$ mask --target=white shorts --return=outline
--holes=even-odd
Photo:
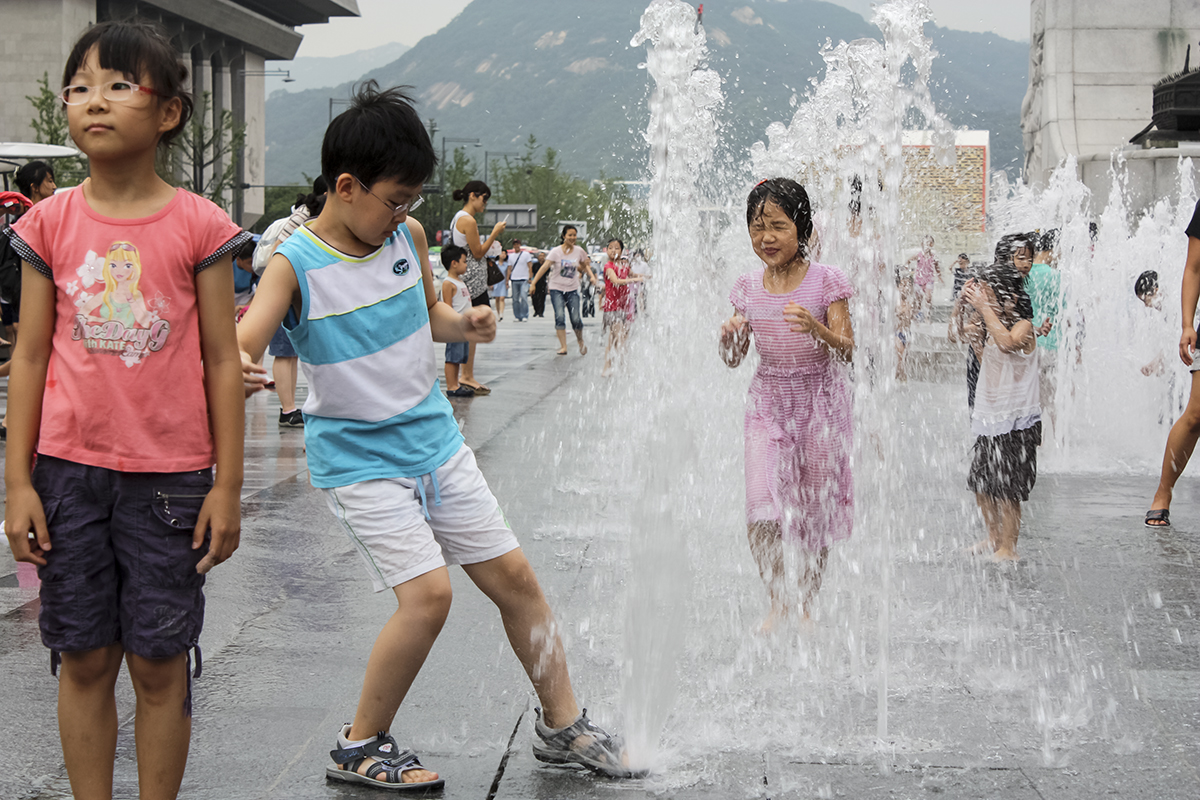
[[[472,450],[464,444],[449,460],[431,474],[417,478],[399,478],[371,480],[324,490],[329,505],[361,556],[376,591],[382,591],[449,564],[473,564],[496,558],[520,547],[477,464]]]

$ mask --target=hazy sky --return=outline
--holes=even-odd
[[[358,0],[361,18],[335,18],[328,24],[305,26],[300,29],[306,36],[298,52],[298,56],[335,56],[375,47],[394,41],[410,46],[447,25],[471,0]],[[928,0],[937,24],[945,27],[971,31],[991,31],[1010,39],[1029,40],[1029,0]],[[869,11],[871,0],[831,0],[861,13]],[[721,0],[709,3],[708,13],[717,13],[718,6],[742,5],[746,0]],[[598,0],[605,3],[631,2],[640,6],[648,4],[648,0]],[[593,2],[597,0],[560,0],[564,2]]]

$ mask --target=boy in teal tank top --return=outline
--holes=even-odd
[[[327,778],[388,788],[437,789],[444,781],[386,733],[446,619],[452,594],[447,565],[456,563],[498,607],[515,653],[529,675],[543,708],[538,710],[534,756],[551,763],[578,763],[611,776],[631,776],[621,743],[590,722],[577,706],[555,620],[531,568],[462,436],[439,386],[434,342],[489,342],[495,337],[495,318],[489,306],[471,307],[460,314],[435,296],[424,228],[407,214],[421,203],[419,192],[437,163],[431,142],[408,97],[396,89],[380,90],[373,80],[360,87],[349,109],[329,124],[322,148],[322,173],[330,187],[324,210],[280,246],[265,270],[255,298],[237,329],[248,393],[261,389],[267,378],[257,363],[276,328],[293,309],[300,320],[288,332],[309,382],[309,396],[303,408],[310,474],[361,556],[376,591],[393,590],[399,609],[380,633],[371,652],[354,721],[339,732]]]

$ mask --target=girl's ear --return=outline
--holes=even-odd
[[[179,125],[182,114],[182,100],[177,97],[172,97],[161,102],[160,107],[161,117],[158,130],[161,135],[175,129]]]

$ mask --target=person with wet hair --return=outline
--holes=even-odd
[[[1200,201],[1198,201],[1192,218],[1185,231],[1187,237],[1187,253],[1181,287],[1181,315],[1182,333],[1179,340],[1178,350],[1180,358],[1191,372],[1190,394],[1183,414],[1176,420],[1169,433],[1163,458],[1158,486],[1144,521],[1146,527],[1161,528],[1170,526],[1170,509],[1175,485],[1190,459],[1200,435],[1200,361],[1196,351],[1198,336],[1196,321],[1197,304],[1200,300]]]
[[[837,268],[811,260],[808,249],[813,230],[811,206],[805,188],[791,179],[777,178],[761,182],[748,194],[746,219],[752,246],[764,267],[738,277],[730,295],[734,313],[720,328],[720,356],[729,367],[737,367],[747,354],[752,337],[761,360],[751,382],[744,422],[746,517],[750,549],[768,592],[771,607],[761,629],[767,633],[796,615],[807,625],[832,545],[850,537],[853,525],[852,440],[852,393],[848,365],[856,349],[848,301],[853,292],[845,275]],[[799,575],[787,575],[788,548],[799,554]]]
[[[1058,229],[1051,229],[1036,235],[1033,262],[1024,282],[1025,288],[1031,300],[1037,343],[1040,350],[1039,366],[1040,372],[1040,400],[1043,411],[1049,418],[1052,426],[1056,425],[1056,411],[1055,400],[1057,385],[1057,368],[1060,333],[1059,317],[1062,310],[1061,277],[1056,265],[1055,251],[1059,233]]]
[[[5,531],[16,560],[39,565],[41,634],[58,674],[58,723],[70,793],[77,798],[111,798],[119,727],[115,687],[124,665],[136,696],[135,726],[138,792],[142,798],[174,798],[183,779],[192,729],[192,678],[199,674],[205,573],[230,557],[239,545],[245,405],[235,329],[232,256],[250,238],[215,203],[163,181],[156,170],[159,155],[188,122],[192,108],[185,70],[165,33],[149,23],[112,21],[95,24],[82,33],[67,58],[60,93],[70,137],[89,160],[89,180],[37,203],[15,226],[12,242],[23,258],[22,331],[12,363],[6,466]]]
[[[358,553],[375,592],[390,592],[397,606],[373,640],[353,720],[333,732],[327,779],[389,790],[419,792],[442,789],[444,780],[388,734],[447,618],[453,593],[449,566],[457,565],[497,608],[511,646],[539,697],[534,723],[534,757],[547,762],[581,764],[609,776],[632,776],[620,741],[597,727],[577,704],[558,625],[533,570],[463,436],[437,377],[434,343],[488,342],[495,337],[496,323],[491,307],[469,306],[459,312],[436,296],[424,227],[409,214],[422,204],[421,191],[438,161],[429,136],[408,95],[400,88],[380,89],[373,80],[359,85],[348,109],[329,123],[322,147],[322,172],[330,189],[322,211],[277,248],[238,331],[246,386],[256,392],[266,377],[256,362],[289,309],[299,311],[299,322],[287,331],[310,384],[304,411],[309,476]],[[369,643],[348,642],[345,657],[354,659]]]
[[[974,547],[976,553],[990,553],[998,560],[1018,560],[1016,548],[1021,524],[1021,502],[1027,501],[1037,477],[1037,448],[1041,442],[1038,355],[1032,321],[1032,307],[1017,269],[999,262],[966,283],[961,294],[981,317],[985,331],[971,425],[976,438],[967,484],[975,495],[988,532],[988,539]]]

